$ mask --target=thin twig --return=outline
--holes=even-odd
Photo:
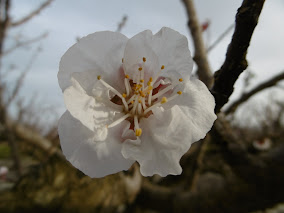
[[[31,58],[30,61],[22,72],[21,74],[16,81],[15,86],[13,89],[13,90],[6,103],[5,102],[5,106],[7,109],[12,102],[17,96],[21,87],[22,87],[24,80],[28,72],[30,71],[33,64],[35,60],[38,55],[39,51],[39,48],[38,48]]]
[[[8,49],[3,51],[2,56],[4,56],[12,52],[17,49],[28,45],[39,41],[47,37],[48,35],[48,33],[46,32],[38,36],[31,39],[25,41],[21,41],[17,42],[14,46]]]
[[[195,61],[198,67],[197,73],[201,81],[206,84],[206,86],[210,88],[212,86],[213,80],[212,74],[207,57],[206,49],[204,43],[203,39],[202,34],[201,26],[198,20],[193,0],[183,0],[183,2],[186,8],[189,20],[188,23],[189,28],[192,36],[195,49],[194,61]]]
[[[284,79],[284,72],[281,72],[280,74],[259,85],[257,86],[249,92],[245,93],[237,100],[232,103],[224,112],[225,114],[229,114],[235,112],[238,107],[239,106],[243,103],[245,102],[251,97],[257,93],[263,91],[263,90],[273,86],[277,84],[280,81]]]
[[[121,22],[118,24],[118,28],[117,28],[116,32],[121,32],[121,31],[125,25],[128,19],[127,15],[124,15],[122,18]]]
[[[207,49],[207,53],[208,53],[218,45],[230,31],[234,28],[235,24],[230,25],[217,39],[211,44],[213,45],[210,45]]]
[[[51,4],[54,0],[48,0],[46,1],[39,6],[38,8],[31,12],[26,16],[19,20],[14,22],[12,22],[8,25],[11,27],[15,27],[23,24],[27,22],[33,18],[33,17],[37,15],[44,9]]]

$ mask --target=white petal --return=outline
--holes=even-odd
[[[169,101],[161,106],[166,109],[165,114],[170,107],[178,106],[184,114],[186,122],[190,124],[190,131],[192,132],[190,140],[193,142],[197,141],[205,137],[206,133],[210,130],[213,124],[217,117],[214,112],[215,104],[215,99],[204,84],[204,83],[197,79],[191,79],[188,81],[184,82],[182,86],[183,88],[182,94],[172,101],[173,102]]]
[[[153,36],[151,31],[147,30],[136,35],[130,39],[128,41],[125,48],[124,57],[124,61],[123,65],[125,73],[129,75],[132,80],[136,81],[136,77],[139,73],[138,68],[142,66],[143,62],[143,57],[146,57],[144,73],[145,71],[145,82],[146,80],[147,82],[150,77],[156,77],[155,73],[156,73],[160,70],[158,58],[152,48],[153,42]]]
[[[139,161],[141,173],[144,176],[151,176],[155,174],[158,174],[163,177],[169,174],[173,174],[176,175],[181,173],[182,169],[179,163],[181,156],[191,147],[191,141],[188,139],[191,133],[188,128],[190,128],[184,120],[184,113],[177,107],[173,107],[166,112],[166,113],[161,110],[155,110],[154,115],[152,115],[146,119],[141,120],[140,125],[143,131],[141,137],[135,141],[131,140],[126,140],[123,144],[122,153],[125,158],[133,159]],[[141,142],[139,143],[140,138]]]
[[[162,105],[163,107],[154,110],[153,115],[152,115],[146,119],[141,120],[140,125],[143,131],[141,137],[135,141],[131,140],[128,140],[123,143],[122,153],[124,157],[136,160],[139,162],[141,169],[141,174],[145,176],[150,176],[156,174],[163,176],[170,174],[180,174],[182,170],[179,164],[180,159],[184,153],[188,150],[191,144],[205,137],[207,132],[210,130],[216,118],[214,111],[215,101],[213,97],[204,84],[196,78],[185,83],[184,86],[183,94],[177,97],[174,101],[170,101]]]
[[[110,102],[109,99],[104,97],[105,102],[100,101],[86,94],[84,90],[76,80],[72,78],[72,85],[64,91],[64,99],[66,107],[73,117],[77,119],[84,125],[93,131],[96,129],[111,123],[117,111],[117,109],[106,105],[106,102]],[[106,94],[106,92],[108,91],[104,90]],[[100,82],[97,83],[100,85]],[[97,99],[100,97],[96,97]]]
[[[105,32],[98,32],[89,35],[79,40],[80,41],[67,50],[67,52],[63,56],[60,62],[58,77],[60,87],[63,91],[71,85],[71,75],[76,78],[89,95],[92,89],[94,80],[100,75],[110,84],[117,89],[123,88],[124,73],[122,67],[122,59],[125,46],[128,38],[119,33],[115,32],[103,31]],[[76,74],[81,73],[80,76]]]
[[[77,168],[87,175],[91,177],[95,177],[99,178],[111,174],[116,173],[120,171],[129,169],[134,162],[134,161],[125,159],[121,153],[121,144],[123,140],[121,137],[126,126],[128,125],[128,129],[130,124],[126,121],[108,130],[107,136],[104,141],[96,141],[94,137],[94,133],[84,126],[68,112],[65,112],[61,118],[59,122],[58,130],[59,132],[60,141],[63,152],[67,159],[69,161]]]
[[[189,51],[187,38],[176,31],[166,27],[164,27],[157,33],[153,37],[152,47],[158,58],[160,65],[164,65],[165,67],[161,74],[163,76],[167,76],[167,71],[175,71],[179,73],[185,80],[189,79],[191,73],[193,68],[193,62],[190,51]]]

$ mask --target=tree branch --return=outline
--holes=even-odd
[[[1,9],[0,26],[0,55],[2,54],[3,48],[4,39],[6,34],[7,28],[10,21],[9,11],[10,9],[10,0],[1,0],[0,11]]]
[[[4,56],[21,47],[23,47],[36,42],[41,40],[42,39],[46,38],[48,35],[48,33],[46,32],[38,36],[28,40],[24,41],[20,41],[16,42],[16,44],[12,47],[8,49],[3,51],[2,56]]]
[[[215,98],[216,103],[215,112],[219,112],[223,105],[227,103],[233,91],[235,83],[239,76],[247,67],[247,62],[246,58],[247,50],[250,44],[251,37],[258,22],[258,19],[263,7],[265,0],[244,0],[241,6],[238,10],[236,17],[236,24],[234,33],[230,44],[228,48],[225,61],[221,68],[214,74],[215,82],[213,87],[211,91]]]
[[[194,5],[193,0],[183,0],[183,2],[186,8],[189,20],[188,23],[189,28],[193,39],[195,50],[194,60],[196,63],[198,67],[197,73],[201,81],[206,84],[206,86],[210,88],[211,87],[213,82],[212,73],[208,62],[206,50],[203,40],[201,28],[198,19]]]
[[[11,27],[15,27],[23,24],[27,22],[35,16],[37,15],[44,9],[51,4],[54,0],[46,0],[45,2],[41,4],[38,8],[31,12],[26,16],[19,20],[14,22],[12,22],[8,25]]]
[[[127,15],[125,15],[121,18],[123,19],[118,23],[118,26],[116,32],[121,32],[121,31],[125,25],[127,21],[128,18]]]
[[[43,137],[39,134],[29,129],[22,125],[18,124],[14,124],[14,132],[13,132],[17,138],[22,140],[26,142],[35,146],[41,150],[47,155],[45,156],[51,156],[54,154],[64,159],[64,157],[60,150],[50,142],[50,141]]]
[[[224,112],[225,114],[229,114],[235,112],[239,105],[240,105],[249,99],[250,97],[263,90],[273,86],[277,84],[280,81],[284,79],[284,72],[283,72],[278,75],[261,84],[257,86],[249,92],[245,93],[237,100],[230,105]]]

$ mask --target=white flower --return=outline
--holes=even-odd
[[[129,39],[120,33],[107,31],[94,33],[83,38],[66,52],[61,60],[58,76],[59,84],[63,91],[65,103],[67,110],[59,121],[59,134],[63,152],[68,160],[76,167],[91,177],[100,177],[129,169],[134,162],[138,161],[142,175],[149,176],[156,174],[163,176],[170,174],[178,175],[183,171],[179,163],[183,154],[188,151],[192,143],[204,137],[211,128],[216,117],[214,113],[215,101],[205,85],[200,81],[190,77],[193,64],[186,37],[169,28],[163,28],[154,36],[150,30],[144,31]]]

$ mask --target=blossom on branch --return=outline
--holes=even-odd
[[[81,39],[66,52],[61,60],[58,76],[59,84],[64,94],[64,99],[67,110],[60,119],[58,128],[62,150],[67,159],[77,168],[90,177],[101,177],[129,169],[135,161],[139,162],[141,174],[145,176],[151,176],[157,173],[161,176],[181,174],[182,169],[179,163],[180,159],[188,150],[192,143],[202,139],[211,128],[216,118],[214,112],[215,102],[213,97],[204,84],[197,79],[190,77],[193,65],[186,37],[171,29],[164,27],[155,36],[148,30],[142,32],[129,39],[120,33],[107,31],[91,34]]]

